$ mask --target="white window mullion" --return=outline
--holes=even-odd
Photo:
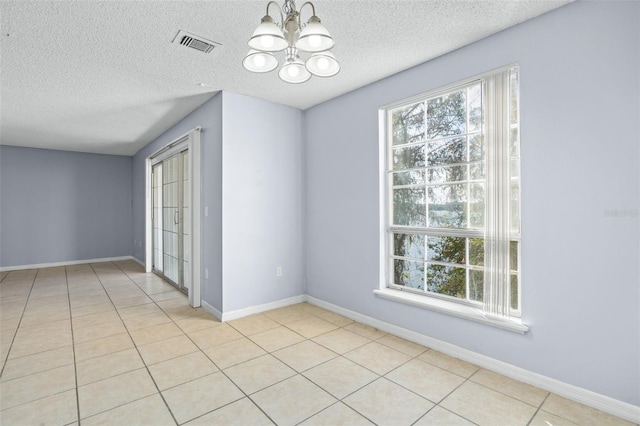
[[[485,78],[485,128],[486,170],[487,183],[485,195],[485,262],[484,285],[484,310],[486,314],[507,318],[509,314],[509,284],[510,278],[509,259],[510,223],[509,196],[509,128],[508,123],[509,101],[508,82],[509,70]]]

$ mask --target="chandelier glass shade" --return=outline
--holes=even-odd
[[[305,27],[300,33],[299,37],[295,45],[297,49],[308,52],[317,52],[326,51],[332,48],[335,43],[324,26],[321,23],[320,19],[314,15],[309,20]]]
[[[262,18],[261,23],[255,31],[248,43],[249,47],[255,50],[266,52],[274,52],[281,51],[288,47],[288,43],[279,27],[274,22],[272,18],[268,15]]]
[[[307,70],[314,75],[321,77],[330,77],[338,73],[340,69],[339,64],[332,52],[326,51],[312,54],[306,61],[306,66]]]
[[[299,83],[303,83],[311,78],[310,72],[306,70],[305,64],[298,58],[292,62],[287,61],[280,70],[278,74],[281,79],[286,82],[295,84]]]
[[[252,49],[243,60],[243,65],[247,70],[258,73],[262,73],[269,72],[277,68],[278,64],[277,60],[272,53],[268,52],[263,52]]]
[[[274,52],[285,51],[285,61],[278,73],[279,77],[284,81],[293,84],[302,83],[309,80],[312,75],[320,77],[330,77],[336,75],[340,69],[337,59],[329,50],[334,47],[335,43],[327,30],[316,15],[314,5],[310,2],[304,3],[298,12],[295,6],[294,0],[285,0],[283,9],[274,1],[270,1],[267,5],[267,12],[249,40],[248,44],[251,49],[243,61],[244,68],[251,72],[264,73],[274,70],[279,64]],[[300,12],[308,5],[312,10],[312,15],[305,25],[301,23]],[[280,15],[281,20],[278,25],[269,14],[269,8],[272,4],[276,6]],[[302,60],[300,56],[300,52],[310,54],[306,59]]]

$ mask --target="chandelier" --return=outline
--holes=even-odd
[[[270,72],[278,67],[279,64],[274,52],[285,51],[285,61],[278,74],[283,81],[296,84],[306,82],[313,75],[320,77],[330,77],[336,75],[340,69],[339,63],[333,54],[329,50],[336,44],[316,14],[314,5],[310,2],[305,2],[298,11],[295,6],[294,0],[285,0],[282,9],[274,0],[267,3],[266,14],[248,42],[251,49],[243,61],[244,68],[251,72],[262,73]],[[312,10],[312,15],[306,24],[302,24],[300,13],[308,4]],[[275,5],[280,13],[280,23],[276,23],[269,14],[270,5]],[[300,52],[310,54],[303,63],[300,57]]]

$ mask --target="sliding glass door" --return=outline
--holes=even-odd
[[[189,206],[188,150],[186,149],[152,165],[152,187],[153,209],[152,222],[153,244],[153,270],[178,288],[186,293],[189,286],[189,249],[190,224],[184,220],[189,218],[188,210]]]

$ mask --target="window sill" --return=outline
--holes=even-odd
[[[430,297],[427,297],[398,290],[386,288],[384,289],[374,290],[374,294],[382,298],[422,308],[473,321],[487,325],[522,334],[524,334],[529,331],[529,327],[523,324],[518,319],[505,319],[493,318],[484,314],[482,311],[476,308]]]

